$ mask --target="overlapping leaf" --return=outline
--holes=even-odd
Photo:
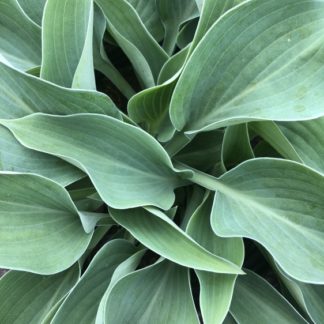
[[[238,323],[249,323],[253,324],[264,323],[275,323],[273,322],[282,323],[307,323],[288,302],[284,297],[279,294],[274,288],[263,279],[251,271],[247,271],[247,275],[238,278],[235,290],[231,307],[231,313],[232,315]]]
[[[319,118],[315,120],[292,123],[277,123],[280,129],[286,137],[298,155],[302,162],[320,172],[324,175],[324,138],[323,134],[324,130],[324,118]]]
[[[254,157],[253,151],[251,147],[250,140],[248,132],[247,124],[241,124],[227,127],[225,132],[224,137],[222,148],[222,161],[225,166],[229,166],[231,167]]]
[[[287,159],[302,163],[302,161],[300,157],[297,153],[295,149],[281,130],[275,122],[271,121],[265,121],[261,122],[255,122],[249,123],[249,129],[254,132],[258,135],[262,137],[266,142],[265,142],[272,150],[277,152],[277,156],[281,156]],[[262,144],[260,141],[258,145]],[[264,156],[269,156],[268,154]]]
[[[19,118],[37,112],[41,112],[50,114],[63,115],[79,113],[91,113],[106,114],[120,119],[120,113],[110,98],[103,94],[95,91],[75,90],[64,88],[30,75],[24,74],[0,62],[0,89],[1,93],[0,100],[0,119]]]
[[[92,0],[65,0],[61,1],[51,0],[47,0],[44,12],[42,35],[43,42],[42,45],[42,56],[41,77],[44,79],[65,87],[72,87],[86,89],[95,89],[95,84],[93,66],[92,46],[93,40],[93,4]]]
[[[194,0],[184,0],[180,1],[164,0],[156,0],[157,8],[159,12],[160,17],[164,26],[165,32],[163,46],[167,53],[172,54],[174,50],[180,25],[186,21],[198,16],[197,6]]]
[[[93,51],[94,67],[106,76],[121,92],[126,98],[130,98],[134,95],[134,91],[128,83],[123,77],[121,73],[116,69],[109,59],[105,51],[103,44],[103,40],[106,29],[106,19],[101,10],[96,4],[94,7],[94,16],[93,47]]]
[[[113,240],[102,247],[93,259],[86,271],[82,276],[80,280],[68,296],[60,307],[52,321],[53,324],[68,323],[82,323],[86,324],[94,322],[99,304],[102,296],[107,288],[113,273],[117,266],[136,251],[134,246],[130,243],[124,240]]]
[[[243,274],[239,267],[223,258],[209,252],[197,243],[184,232],[168,217],[158,210],[154,209],[144,210],[146,209],[134,209],[125,211],[117,210],[110,210],[113,218],[117,222],[124,227],[137,239],[143,244],[155,252],[168,259],[181,265],[201,270],[222,273]]]
[[[323,159],[324,155],[323,146],[323,134],[324,120],[322,117],[314,120],[295,122],[279,122],[277,123],[269,121],[265,122],[254,122],[250,124],[250,128],[265,139],[281,156],[294,161],[306,164],[308,166],[313,168],[319,172],[323,173],[324,171]]]
[[[106,312],[109,316],[105,322],[107,324],[132,322],[137,323],[179,323],[198,324],[199,322],[194,305],[189,284],[188,270],[173,263],[167,261],[163,261],[130,274],[118,281],[112,289],[108,299]]]
[[[30,323],[43,323],[51,309],[69,292],[79,279],[79,266],[76,264],[69,269],[58,274],[50,276],[45,276],[33,274],[25,272],[14,271],[10,271],[5,277],[0,280],[0,295],[1,299],[0,308],[0,319],[1,323],[21,324]]]
[[[78,260],[86,249],[92,234],[85,234],[78,213],[72,201],[64,188],[52,181],[36,175],[5,173],[1,172],[0,177],[0,266],[5,268],[21,270],[43,274],[51,274],[59,272],[69,267]]]
[[[36,66],[39,66],[41,62],[41,29],[30,19],[26,15],[21,8],[16,0],[0,0],[0,62],[4,62],[22,70],[27,70]]]
[[[303,296],[304,303],[306,307],[308,315],[310,316],[313,321],[317,324],[321,323],[324,317],[323,303],[324,301],[324,289],[323,285],[313,285],[309,284],[299,283],[298,286]]]
[[[227,259],[241,267],[244,259],[244,251],[243,240],[239,238],[229,238],[225,239],[216,236],[210,226],[210,213],[212,205],[212,195],[206,197],[201,205],[197,209],[190,220],[186,231],[198,242],[207,249],[213,253],[221,256]],[[204,323],[209,324],[222,323],[228,312],[232,299],[233,291],[237,275],[221,274],[217,274],[201,271],[196,271],[200,284],[200,306]]]
[[[164,141],[169,140],[173,135],[175,131],[170,121],[168,113],[168,109],[175,84],[175,79],[171,79],[165,84],[160,85],[147,89],[146,89],[132,97],[128,103],[128,112],[131,118],[136,122],[141,124],[143,128],[153,135],[157,136]]]
[[[146,28],[158,42],[162,40],[164,33],[163,26],[157,9],[156,0],[127,0],[134,8],[140,17],[142,21]]]
[[[130,117],[139,123],[143,123],[143,127],[153,135],[157,135],[161,141],[166,141],[170,139],[174,133],[174,129],[171,124],[169,114],[169,109],[172,95],[180,73],[189,56],[197,45],[204,34],[213,22],[219,17],[221,13],[225,11],[233,5],[233,3],[226,2],[226,6],[218,1],[215,8],[215,1],[206,1],[204,10],[200,18],[198,29],[195,35],[193,43],[187,48],[171,57],[165,64],[160,72],[158,81],[159,85],[145,90],[132,97],[128,104],[128,110]],[[174,16],[176,24],[195,12],[195,7],[192,1],[188,1],[184,4],[188,7],[181,11],[181,5],[167,1],[161,1],[162,9],[168,11],[168,7],[179,6],[179,13]],[[172,17],[173,13],[171,11],[169,18],[173,21]],[[174,35],[169,36],[174,37]]]
[[[33,20],[34,22],[40,26],[42,25],[42,20],[44,8],[45,4],[47,0],[18,0],[19,5],[21,6],[23,10],[29,18]]]
[[[177,75],[183,66],[187,57],[190,46],[187,46],[169,58],[168,60],[163,66],[159,75],[158,82],[159,86],[171,79],[176,75]]]
[[[96,318],[96,324],[102,324],[107,322],[109,318],[110,313],[107,313],[107,304],[108,298],[112,289],[117,282],[122,278],[132,272],[135,271],[142,258],[145,252],[145,248],[135,253],[117,266],[111,278],[109,285],[104,294],[100,302],[97,313]]]
[[[106,96],[98,92],[66,89],[44,81],[32,76],[22,73],[17,70],[0,63],[0,90],[2,95],[0,97],[0,119],[9,119],[21,117],[37,112],[41,112],[62,115],[85,112],[104,114],[120,118],[120,113],[111,100]],[[10,133],[1,127],[0,132],[1,132],[0,147],[1,151],[0,162],[0,169],[4,171],[12,171],[36,173],[50,178],[64,185],[70,184],[84,176],[83,172],[60,159],[22,147]]]
[[[106,203],[115,208],[130,208],[145,205],[154,205],[166,209],[172,206],[174,199],[173,189],[183,184],[178,172],[173,168],[169,157],[160,145],[150,136],[138,128],[124,123],[116,119],[102,115],[90,114],[78,114],[64,117],[36,114],[24,118],[1,122],[9,128],[20,142],[27,147],[46,153],[65,158],[86,172],[90,177],[99,194]]]
[[[159,71],[166,60],[168,56],[162,49],[145,27],[143,23],[133,7],[125,0],[96,0],[96,3],[100,6],[108,21],[108,28],[119,45],[127,55],[145,87],[149,87],[154,85],[157,79]]]
[[[295,300],[305,313],[309,315],[313,322],[317,324],[321,322],[324,317],[323,303],[324,301],[324,286],[322,285],[307,284],[295,280],[282,271],[282,270],[278,265],[274,263],[274,267],[283,283]]]

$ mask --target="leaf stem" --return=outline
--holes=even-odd
[[[163,43],[163,48],[166,52],[168,55],[172,55],[173,52],[175,48],[178,34],[178,26],[177,28],[173,28],[173,26],[165,26],[165,37]]]
[[[192,171],[191,177],[188,180],[205,188],[212,191],[216,191],[227,192],[228,190],[227,186],[222,183],[219,179],[211,175],[205,173],[201,171],[195,169],[189,166],[184,164],[177,161],[174,162],[174,167],[182,171],[187,170]]]
[[[175,134],[171,140],[165,145],[165,149],[169,155],[171,157],[175,155],[183,148],[188,144],[189,144],[194,137],[194,136],[189,137],[187,136],[183,133],[175,133]]]

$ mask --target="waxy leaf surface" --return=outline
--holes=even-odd
[[[78,213],[70,197],[63,187],[50,180],[36,175],[8,173],[1,172],[0,177],[0,266],[6,268],[27,271],[42,274],[51,274],[59,272],[69,267],[79,259],[86,249],[91,238],[91,234],[85,234]]]
[[[236,274],[243,273],[239,267],[223,258],[209,252],[197,243],[188,235],[183,231],[167,216],[158,210],[154,209],[147,210],[138,208],[136,209],[123,211],[119,210],[110,210],[112,216],[115,221],[124,227],[137,239],[143,244],[155,252],[168,259],[181,265],[201,270],[219,273],[232,273]]]
[[[291,161],[269,158],[262,158],[247,161],[223,175],[220,180],[210,177],[200,183],[211,189],[218,190],[215,196],[211,219],[212,228],[219,236],[230,237],[240,236],[254,239],[263,245],[286,272],[297,280],[313,283],[324,283],[324,253],[322,247],[324,243],[324,176],[309,168]]]
[[[27,70],[40,65],[41,61],[41,28],[28,18],[19,5],[16,0],[0,0],[0,61],[22,70]]]
[[[150,87],[155,84],[160,70],[162,66],[168,57],[159,45],[148,31],[135,10],[126,0],[96,0],[96,3],[99,5],[106,17],[108,22],[108,29],[130,60],[145,87]]]
[[[34,21],[34,22],[40,26],[42,25],[42,20],[44,8],[45,5],[47,0],[18,0],[18,2],[21,7],[28,17]]]
[[[296,152],[301,161],[308,166],[313,168],[318,171],[324,174],[324,118],[319,118],[314,120],[291,123],[277,123],[280,129],[289,141]]]
[[[1,122],[11,130],[17,139],[24,145],[29,148],[64,158],[80,168],[89,175],[101,198],[110,206],[123,209],[147,205],[153,205],[167,210],[172,206],[174,199],[174,189],[184,183],[179,174],[173,167],[167,154],[156,140],[140,129],[107,116],[92,114],[81,114],[69,116],[54,116],[39,114],[36,114],[20,119]]]
[[[99,304],[102,296],[107,288],[114,271],[118,265],[133,254],[136,250],[134,246],[129,242],[124,240],[113,240],[105,245],[98,251],[80,280],[62,304],[55,316],[52,322],[53,324],[70,323],[75,323],[86,324],[94,322]]]
[[[231,313],[237,323],[247,323],[251,324],[268,323],[293,323],[306,324],[306,322],[289,303],[286,299],[282,296],[268,283],[263,279],[251,271],[247,271],[247,275],[238,278],[236,284],[233,299],[231,306]]]
[[[4,277],[0,281],[0,296],[1,300],[0,309],[0,319],[1,323],[20,324],[24,324],[28,323],[33,324],[43,323],[48,313],[73,287],[79,279],[79,266],[76,264],[69,269],[58,274],[50,276],[46,276],[12,270]]]
[[[173,263],[167,261],[163,261],[130,274],[122,278],[112,289],[108,299],[106,313],[109,314],[105,324],[134,323],[154,323],[158,324],[167,323],[180,323],[197,324],[199,323],[191,294],[189,282],[188,270]]]
[[[195,49],[180,78],[173,95],[170,111],[171,120],[176,128],[188,132],[198,132],[254,120],[267,120],[288,121],[312,119],[323,115],[322,103],[324,99],[324,93],[321,89],[323,84],[323,60],[324,2],[320,1],[288,0],[283,2],[275,0],[252,0],[235,7],[215,22]]]
[[[41,77],[47,80],[62,86],[86,89],[95,89],[95,83],[93,67],[92,47],[93,27],[93,4],[92,0],[47,0],[44,11],[42,34],[43,43],[42,44],[42,56]]]
[[[244,247],[242,238],[221,238],[215,235],[210,226],[210,215],[213,199],[212,195],[208,195],[194,213],[188,224],[187,231],[194,239],[209,251],[226,259],[241,267],[244,259]],[[231,302],[235,283],[237,276],[228,274],[218,274],[196,270],[200,285],[200,307],[205,324],[209,324],[222,323],[228,312]]]

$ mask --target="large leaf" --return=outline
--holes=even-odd
[[[166,215],[156,209],[151,209],[147,210],[139,208],[125,211],[119,210],[110,210],[111,215],[115,221],[124,227],[138,240],[153,251],[170,260],[181,265],[201,270],[210,271],[218,273],[228,273],[241,274],[242,272],[239,267],[228,261],[220,257],[209,252],[197,243],[188,235],[183,231]]]
[[[146,205],[154,205],[168,210],[172,205],[174,200],[173,189],[183,184],[177,172],[172,165],[170,159],[159,143],[146,133],[138,128],[107,116],[91,114],[81,114],[63,117],[37,114],[20,119],[7,121],[2,121],[14,134],[23,145],[36,150],[65,158],[83,170],[88,174],[102,199],[109,205],[115,208],[129,208]]]
[[[80,280],[65,300],[57,312],[52,322],[53,324],[70,323],[76,323],[83,324],[93,323],[96,317],[97,310],[101,299],[104,293],[107,288],[116,267],[122,262],[136,252],[135,247],[130,243],[124,240],[113,240],[103,246],[95,256],[86,271],[82,276]]]
[[[313,283],[324,283],[324,253],[322,247],[324,243],[324,177],[310,168],[294,162],[270,158],[261,158],[247,161],[223,175],[219,180],[197,172],[192,180],[212,190],[217,190],[212,211],[211,222],[213,229],[218,235],[226,237],[247,237],[257,241],[263,245],[286,272],[297,280]]]
[[[42,78],[62,86],[89,89],[95,89],[95,84],[93,66],[92,48],[93,18],[93,4],[92,0],[47,0],[44,12],[42,35],[43,39],[41,75]]]
[[[51,274],[59,272],[69,267],[78,260],[85,250],[91,238],[91,234],[86,234],[82,227],[77,210],[67,192],[64,188],[52,181],[36,175],[7,173],[1,172],[0,177],[0,266],[5,268],[28,271],[43,274]]]
[[[0,62],[5,62],[13,66],[22,70],[27,70],[41,64],[41,28],[28,18],[19,5],[16,0],[0,0]]]
[[[46,317],[48,312],[55,306],[57,302],[67,294],[77,281],[79,277],[79,266],[76,264],[69,269],[56,275],[48,276],[37,275],[25,272],[11,271],[0,280],[0,322],[14,324],[40,324]]]
[[[210,194],[200,205],[191,218],[186,231],[199,243],[211,252],[227,259],[241,267],[244,259],[244,251],[243,240],[239,238],[220,238],[215,235],[210,226],[210,214],[213,198]],[[205,324],[211,324],[222,323],[228,312],[231,302],[236,279],[237,275],[221,274],[217,274],[201,271],[196,271],[200,285],[200,307]]]
[[[110,98],[103,94],[95,91],[75,90],[60,87],[48,82],[39,79],[33,76],[22,73],[0,62],[0,119],[19,118],[37,112],[41,112],[51,114],[63,115],[86,112],[91,113],[106,114],[120,119],[120,113]]]
[[[176,129],[188,132],[197,132],[203,130],[208,130],[252,120],[270,120],[285,121],[310,119],[323,115],[322,103],[324,95],[321,90],[323,69],[322,58],[324,49],[322,45],[322,36],[324,28],[324,3],[320,1],[288,0],[284,2],[276,0],[253,0],[248,1],[228,12],[211,27],[194,51],[179,80],[171,102],[171,119]]]
[[[45,4],[47,0],[18,0],[19,5],[20,5],[29,18],[33,20],[34,22],[40,26],[41,26],[42,22],[43,13]]]
[[[298,324],[307,323],[287,301],[269,284],[263,279],[251,271],[247,271],[247,276],[240,276],[237,280],[231,308],[231,313],[232,315],[238,323],[258,324],[262,323],[266,324],[279,323],[285,324],[300,323]]]
[[[108,28],[118,44],[126,54],[132,63],[143,84],[147,87],[154,86],[161,68],[168,56],[162,49],[147,30],[134,8],[125,0],[96,0],[96,3],[100,6],[108,21]]]
[[[118,281],[112,289],[107,302],[106,311],[109,315],[105,322],[106,324],[135,323],[152,323],[156,324],[169,323],[175,323],[198,324],[199,322],[191,294],[187,269],[167,261],[163,261],[130,274]]]

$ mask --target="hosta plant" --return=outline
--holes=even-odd
[[[324,0],[0,0],[0,267],[9,271],[0,279],[0,323],[5,324],[74,324],[113,324],[136,323],[146,324],[243,323],[324,323]]]

